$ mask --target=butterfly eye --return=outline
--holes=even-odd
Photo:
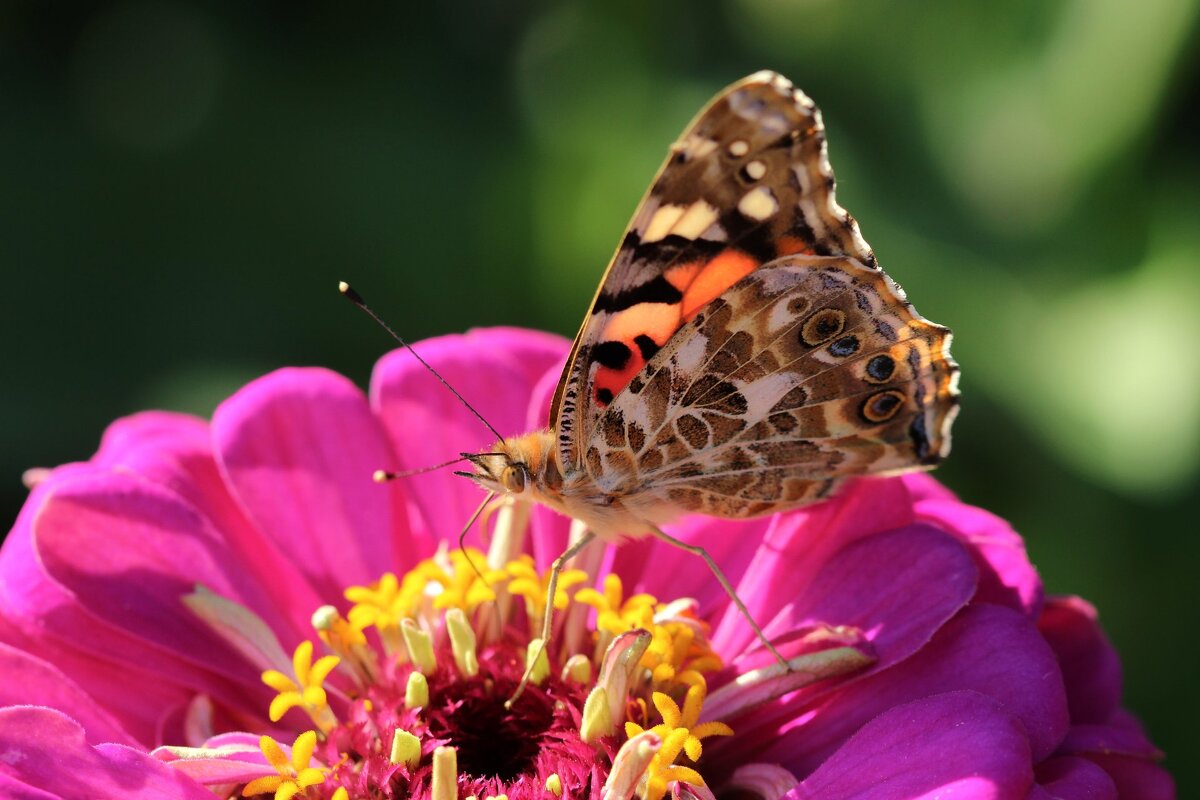
[[[500,482],[506,491],[517,494],[521,493],[525,490],[527,483],[527,476],[526,471],[523,465],[513,465],[505,468],[502,472],[500,478]]]

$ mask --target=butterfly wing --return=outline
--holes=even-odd
[[[950,425],[958,407],[957,368],[949,356],[950,332],[918,316],[899,288],[883,272],[851,258],[784,256],[741,280],[688,322],[601,415],[584,451],[584,467],[601,494],[618,499],[640,518],[654,520],[685,510],[736,518],[775,512],[824,498],[845,476],[931,468],[950,450]]]
[[[662,347],[705,306],[752,271],[782,255],[801,254],[850,256],[871,267],[875,260],[852,217],[836,204],[821,115],[811,100],[780,75],[764,71],[736,83],[719,94],[686,128],[642,201],[608,269],[577,336],[552,404],[550,421],[557,431],[560,462],[568,471],[582,465],[583,447],[601,414]]]

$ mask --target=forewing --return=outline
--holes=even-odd
[[[662,518],[665,508],[735,518],[774,512],[822,499],[846,476],[930,468],[949,452],[951,423],[958,406],[957,367],[949,355],[950,331],[919,317],[887,275],[854,259],[789,256],[748,275],[686,324],[602,414],[585,448],[584,467],[599,490],[649,519]]]
[[[871,267],[875,259],[853,219],[836,202],[820,113],[810,99],[780,75],[763,71],[725,89],[685,129],[638,208],[600,286],[577,337],[554,399],[550,420],[558,431],[561,462],[569,468],[579,466],[584,441],[599,415],[684,324],[721,293],[764,264],[788,254],[848,255]]]

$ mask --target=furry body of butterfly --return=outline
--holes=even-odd
[[[486,489],[544,504],[584,523],[604,540],[662,534],[658,526],[687,511],[738,519],[773,513],[824,499],[847,477],[932,468],[950,449],[950,427],[958,408],[957,367],[949,355],[950,331],[918,316],[901,290],[879,267],[852,217],[837,204],[819,110],[783,76],[764,71],[724,89],[685,129],[635,213],[579,331],[556,392],[547,429],[500,441],[483,454],[469,456],[475,470],[465,474]]]

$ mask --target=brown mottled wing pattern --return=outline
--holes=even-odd
[[[918,316],[899,288],[882,271],[850,258],[799,256],[788,256],[748,275],[684,326],[603,413],[585,447],[584,467],[601,494],[615,498],[646,519],[662,519],[670,509],[739,518],[774,512],[822,499],[846,476],[930,468],[950,449],[950,425],[957,410],[957,367],[949,357],[950,331]]]
[[[584,442],[597,419],[663,346],[711,301],[762,265],[787,255],[851,256],[869,267],[875,264],[872,252],[859,233],[856,223],[836,202],[820,113],[809,98],[778,74],[763,71],[725,89],[693,120],[674,147],[639,207],[611,263],[577,337],[552,405],[550,421],[557,431],[560,460],[567,471],[581,466]]]

